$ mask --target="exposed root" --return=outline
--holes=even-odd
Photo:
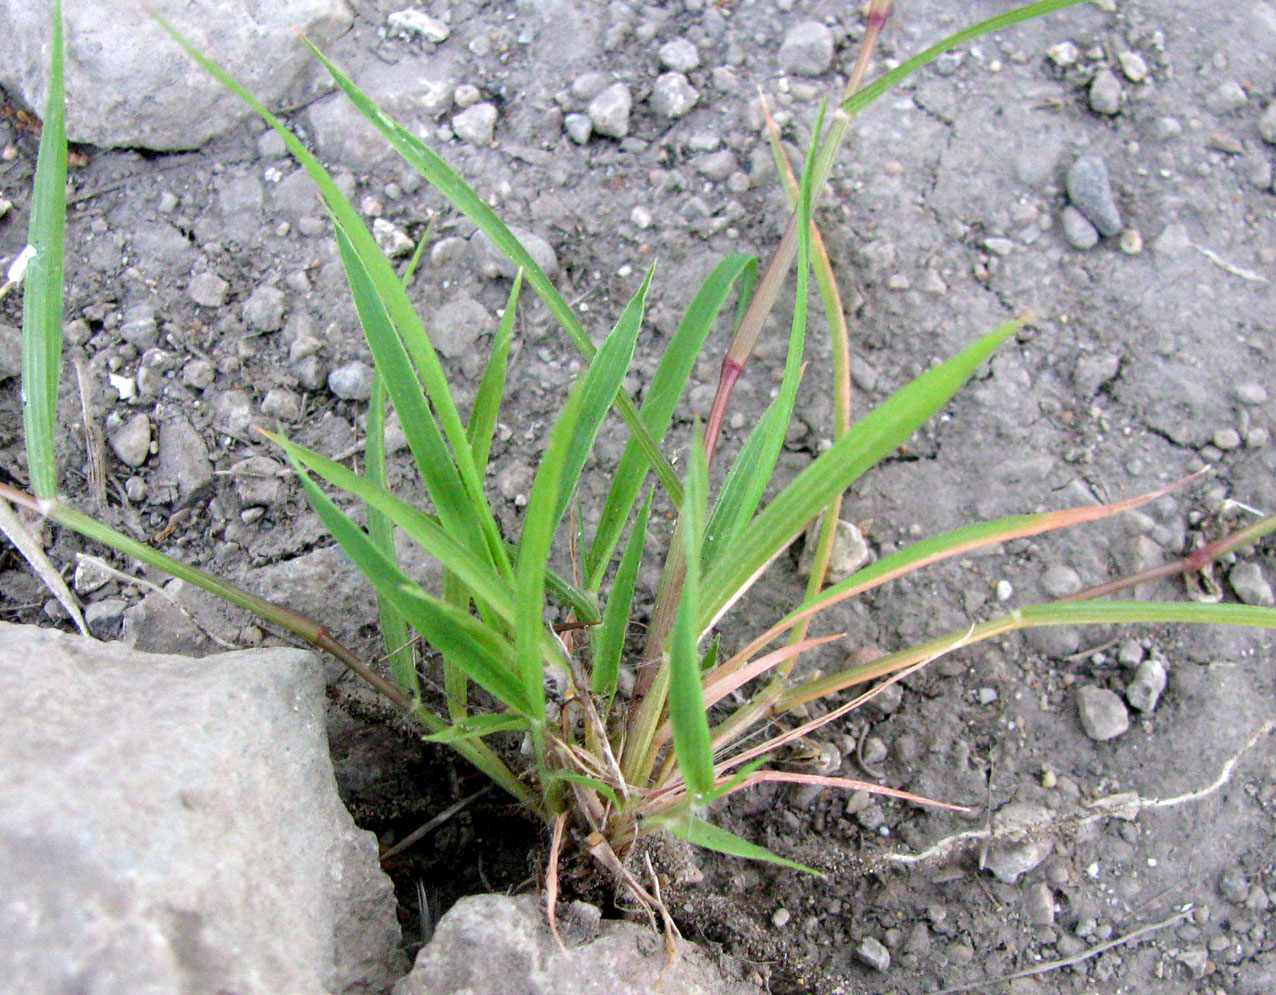
[[[1064,829],[1074,831],[1094,822],[1111,817],[1134,819],[1144,808],[1169,808],[1202,800],[1228,784],[1240,760],[1263,738],[1276,730],[1276,720],[1268,720],[1251,734],[1232,756],[1221,767],[1218,775],[1208,784],[1191,792],[1166,798],[1149,798],[1132,791],[1103,797],[1087,803],[1088,813],[1069,816],[1034,829],[1031,835],[1043,835]],[[887,852],[872,859],[871,865],[895,865],[912,866],[943,858],[971,842],[991,840],[1007,834],[994,829],[982,828],[958,833],[939,840],[919,853]],[[1019,839],[1026,835],[1021,824],[1006,828]]]

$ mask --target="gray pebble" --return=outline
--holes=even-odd
[[[1073,248],[1083,251],[1088,250],[1097,245],[1101,237],[1097,228],[1075,207],[1068,205],[1063,210],[1061,214],[1062,228],[1066,239]]]
[[[708,179],[720,182],[729,178],[736,170],[737,163],[734,153],[729,150],[722,150],[697,157],[693,162],[694,168]]]
[[[263,414],[287,422],[295,422],[300,416],[300,404],[296,394],[286,388],[276,387],[268,391],[261,404],[261,410]]]
[[[1247,101],[1247,96],[1242,86],[1236,80],[1228,80],[1221,84],[1206,97],[1205,103],[1208,110],[1216,116],[1223,116],[1234,113],[1242,109]]]
[[[1082,156],[1075,161],[1067,175],[1067,188],[1070,201],[1105,237],[1117,234],[1123,226],[1120,212],[1112,193],[1107,166],[1103,159],[1096,156]]]
[[[1172,258],[1180,255],[1191,247],[1191,240],[1186,226],[1180,222],[1171,222],[1153,242],[1153,249],[1159,253]]]
[[[1089,91],[1089,103],[1092,110],[1097,113],[1107,115],[1114,115],[1119,112],[1122,100],[1122,87],[1120,81],[1110,70],[1105,68],[1100,70],[1093,78]]]
[[[1092,739],[1099,741],[1110,740],[1125,733],[1129,727],[1129,717],[1125,705],[1117,695],[1109,690],[1085,684],[1077,689],[1077,701],[1080,720],[1085,733]]]
[[[1133,677],[1126,688],[1126,698],[1130,705],[1144,713],[1150,713],[1155,709],[1160,697],[1167,685],[1167,676],[1164,665],[1156,657],[1144,661],[1138,666]]]
[[[1258,131],[1263,140],[1271,144],[1276,144],[1276,100],[1272,100],[1258,120]]]
[[[1232,428],[1223,428],[1215,432],[1212,438],[1213,445],[1223,451],[1231,451],[1240,447],[1242,441],[1239,432]]]
[[[832,63],[834,51],[834,37],[829,28],[821,22],[805,21],[794,26],[786,34],[779,51],[780,66],[785,72],[808,76],[818,76],[828,71]]]
[[[1244,903],[1249,895],[1250,886],[1243,872],[1237,867],[1232,866],[1224,870],[1220,877],[1218,888],[1219,893],[1226,901],[1238,904]]]
[[[466,109],[478,103],[481,99],[481,92],[477,86],[468,83],[464,83],[457,86],[454,90],[453,99],[458,109]]]
[[[343,399],[364,401],[370,398],[374,375],[373,369],[361,361],[352,361],[336,368],[329,374],[327,382],[332,393]]]
[[[198,274],[191,279],[187,289],[188,295],[193,302],[204,307],[220,307],[225,304],[229,289],[229,283],[218,276],[214,273],[206,271]]]
[[[1003,884],[1014,884],[1023,875],[1039,866],[1052,853],[1053,841],[1045,830],[1053,821],[1053,812],[1044,806],[1025,802],[1015,802],[1003,806],[994,817],[995,840],[990,844],[982,860],[981,867],[989,871]]]
[[[1067,565],[1056,565],[1046,570],[1042,577],[1042,585],[1047,594],[1054,598],[1058,598],[1073,594],[1081,589],[1082,581],[1077,571]]]
[[[84,614],[85,623],[90,632],[95,638],[106,641],[117,639],[120,634],[124,613],[128,606],[127,602],[120,598],[107,598],[93,603],[86,607]]]
[[[429,327],[431,341],[440,353],[450,358],[460,358],[471,348],[478,337],[492,331],[495,326],[492,318],[482,304],[467,296],[461,296],[435,311]]]
[[[146,414],[138,413],[109,435],[109,441],[112,449],[122,462],[132,467],[141,466],[149,454],[151,441],[151,426],[149,418]]]
[[[1268,392],[1262,384],[1254,382],[1239,383],[1233,387],[1233,395],[1237,401],[1246,406],[1254,406],[1266,403],[1268,396]]]
[[[484,276],[493,279],[500,277],[512,279],[516,272],[516,267],[483,232],[477,232],[470,241],[477,256],[480,269]],[[510,231],[523,246],[532,258],[551,279],[557,275],[560,266],[555,251],[544,239],[532,232],[516,226],[510,226]]]
[[[279,501],[283,494],[282,465],[267,457],[258,455],[244,459],[232,465],[230,469],[236,494],[244,507],[270,506]]]
[[[1056,905],[1053,891],[1047,883],[1039,881],[1029,885],[1024,900],[1025,911],[1028,921],[1037,926],[1048,926],[1053,925],[1056,911]]]
[[[158,328],[152,303],[148,302],[129,308],[125,313],[119,329],[122,337],[141,351],[154,347],[158,341]]]
[[[618,82],[604,88],[593,97],[588,106],[588,114],[595,132],[601,135],[620,139],[627,136],[629,128],[629,117],[632,106],[632,98],[628,87],[623,83]]]
[[[881,690],[865,703],[865,707],[871,712],[875,712],[881,715],[893,714],[899,707],[902,701],[903,693],[903,685],[897,682],[884,686]]]
[[[1080,648],[1080,632],[1075,626],[1044,626],[1028,630],[1026,637],[1029,644],[1036,650],[1047,657],[1057,659],[1070,656]]]
[[[1118,61],[1124,74],[1129,81],[1136,83],[1142,82],[1148,77],[1148,67],[1146,61],[1137,52],[1125,51],[1118,56]]]
[[[583,113],[567,114],[564,120],[564,129],[571,139],[578,144],[587,144],[592,134],[593,126],[590,117]]]
[[[577,77],[570,86],[569,91],[577,100],[584,101],[590,100],[600,93],[608,84],[608,77],[604,73],[597,71],[588,71]]]
[[[1273,589],[1264,576],[1260,567],[1256,562],[1242,561],[1233,566],[1229,572],[1228,579],[1238,598],[1247,605],[1271,606],[1276,605],[1276,598],[1273,594]]]
[[[860,962],[877,971],[884,972],[889,969],[891,962],[889,950],[879,941],[872,937],[865,937],[856,948],[856,957]]]
[[[93,559],[80,557],[77,561],[73,577],[73,586],[76,593],[83,596],[94,592],[105,586],[114,576],[104,565]]]
[[[415,244],[405,231],[387,219],[379,217],[373,220],[372,231],[377,245],[388,258],[397,259],[409,256],[415,248]]]
[[[486,146],[492,143],[497,116],[497,108],[487,101],[470,106],[452,118],[452,126],[456,136],[477,146]]]
[[[280,329],[283,325],[285,295],[279,288],[271,285],[262,285],[256,289],[245,303],[243,309],[243,317],[248,326],[257,331],[274,331]]]
[[[664,44],[659,50],[659,58],[664,69],[686,73],[700,66],[700,56],[695,44],[685,38],[679,37]]]
[[[311,353],[296,361],[291,363],[292,370],[296,377],[300,386],[307,390],[318,391],[324,386],[327,378],[327,369],[325,363],[317,353]]]
[[[1135,666],[1143,661],[1145,654],[1143,646],[1134,640],[1127,640],[1121,644],[1117,654],[1118,662],[1125,666]]]
[[[173,417],[162,422],[159,432],[158,470],[155,475],[156,483],[166,487],[175,487],[179,498],[185,501],[212,485],[214,481],[214,467],[202,436],[185,417]]]
[[[519,504],[525,504],[534,480],[534,471],[529,465],[518,460],[506,464],[497,474],[495,481],[498,492],[507,500]]]
[[[1153,132],[1155,137],[1160,140],[1167,140],[1176,137],[1182,133],[1183,127],[1177,118],[1170,116],[1163,116],[1156,119],[1153,126]]]
[[[649,101],[652,107],[658,114],[673,119],[681,118],[693,108],[699,99],[699,93],[689,82],[685,74],[678,72],[667,72],[660,75],[655,82]]]

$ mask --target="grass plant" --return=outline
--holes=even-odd
[[[24,309],[24,391],[31,494],[0,486],[0,494],[76,531],[252,610],[333,655],[370,682],[434,740],[448,744],[551,826],[554,857],[572,839],[649,906],[660,905],[625,861],[637,839],[662,829],[712,850],[799,867],[796,862],[729,833],[706,819],[710,803],[763,782],[784,782],[870,790],[920,803],[944,804],[847,778],[773,768],[768,758],[856,707],[884,685],[948,653],[1018,629],[1050,625],[1185,622],[1276,627],[1276,610],[1242,605],[1105,600],[1147,576],[1125,577],[1064,602],[1028,606],[836,673],[800,678],[797,661],[836,635],[810,636],[809,627],[826,609],[926,566],[1003,542],[1094,521],[1134,508],[1179,484],[1121,502],[1012,517],[967,526],[905,547],[828,586],[825,575],[844,492],[937,412],[1028,317],[1016,317],[904,386],[876,408],[852,418],[848,332],[831,265],[814,220],[818,197],[856,113],[956,44],[1083,1],[1041,0],[970,27],[862,86],[890,0],[872,0],[863,48],[844,97],[819,115],[801,174],[787,177],[793,213],[767,267],[743,255],[726,256],[698,289],[638,404],[625,391],[653,278],[650,270],[599,343],[502,221],[441,157],[380,110],[341,70],[315,49],[336,84],[410,164],[519,268],[473,406],[464,414],[404,282],[355,210],[311,152],[277,118],[169,25],[164,25],[200,64],[274,127],[323,196],[377,376],[369,413],[366,468],[358,471],[276,434],[263,433],[288,456],[312,507],[376,591],[390,676],[335,641],[321,625],[235,588],[78,512],[57,497],[53,439],[61,340],[65,146],[61,123],[61,34],[53,34],[52,81],[38,168]],[[550,429],[516,540],[502,534],[485,484],[521,294],[537,294],[584,361]],[[832,332],[835,409],[831,446],[767,500],[802,375],[812,274]],[[709,484],[731,395],[791,270],[797,286],[779,392],[733,459],[716,494]],[[714,627],[813,520],[825,516],[804,600],[733,654],[720,654]],[[712,412],[676,468],[665,446],[678,401],[718,321],[734,323]],[[626,655],[653,508],[660,500],[678,511],[642,653]],[[591,534],[571,514],[598,433],[614,413],[629,437]],[[430,506],[415,508],[387,486],[384,435],[387,403],[396,411]],[[394,551],[396,527],[445,567],[440,589],[428,590],[402,570]],[[1276,529],[1270,516],[1164,569],[1194,571]],[[413,636],[441,658],[441,694],[430,689]],[[570,577],[549,569],[554,553],[570,543],[578,554]],[[333,494],[351,496],[366,506],[366,527],[359,525]],[[817,718],[799,719],[804,706],[823,699],[830,708]],[[496,747],[514,732],[523,752]]]

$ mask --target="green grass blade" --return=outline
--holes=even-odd
[[[391,670],[399,686],[415,700],[420,692],[410,633],[406,620],[388,600],[378,594],[377,599],[381,629]],[[374,379],[367,419],[366,448],[366,474],[369,482],[383,490],[388,490],[385,456],[385,416],[386,394],[384,380],[378,373]],[[375,506],[365,502],[369,537],[382,554],[397,565],[392,519]]]
[[[532,487],[517,556],[518,621],[515,628],[520,670],[527,696],[544,695],[541,661],[544,600],[548,559],[553,540],[585,460],[629,365],[641,322],[642,307],[651,278],[651,272],[585,371],[579,376],[552,430]]]
[[[588,626],[598,625],[602,617],[595,597],[579,588],[553,570],[546,570],[546,591],[549,597],[559,604],[565,607],[575,616],[576,620]]]
[[[48,98],[39,147],[28,240],[34,254],[27,263],[23,307],[22,386],[25,440],[31,487],[37,498],[53,499],[57,494],[56,429],[58,386],[62,360],[62,331],[67,159],[65,124],[63,27],[61,0],[56,0],[53,11]]]
[[[700,616],[702,627],[709,625],[738,597],[776,555],[786,548],[835,494],[845,490],[852,482],[899,446],[959,390],[966,380],[991,353],[1023,323],[1018,318],[982,338],[946,362],[917,377],[876,408],[796,477],[747,527],[732,546],[720,555],[705,579],[705,597]]]
[[[777,855],[701,818],[689,814],[679,818],[655,818],[651,820],[667,829],[676,836],[694,845],[736,857],[761,861],[823,877],[822,873],[810,867]]]
[[[611,786],[600,780],[586,775],[568,771],[552,771],[547,778],[551,782],[556,781],[579,785],[595,792],[608,800],[614,805],[619,806],[621,803],[615,791]]]
[[[1015,24],[1091,0],[1042,0],[996,16],[956,32],[896,67],[852,95],[840,105],[840,109],[848,114],[854,115],[912,74],[935,60],[941,55],[966,42],[983,35],[1003,30]]]
[[[472,449],[475,466],[481,476],[486,473],[492,441],[505,388],[509,352],[512,340],[515,317],[523,277],[521,269],[516,274],[499,327],[493,341],[490,354],[477,392],[467,429],[467,435]]]
[[[579,417],[566,452],[559,489],[556,522],[561,519],[574,492],[577,482],[603,423],[630,368],[638,334],[641,328],[646,298],[654,272],[653,266],[596,354],[582,380]]]
[[[703,804],[714,787],[713,757],[697,648],[701,628],[698,623],[701,577],[701,546],[707,505],[708,469],[700,431],[697,426],[684,492],[686,496],[680,512],[687,560],[680,600],[669,643],[669,713],[677,761],[694,807]]]
[[[748,296],[757,268],[756,258],[733,253],[719,263],[701,285],[669,343],[644,398],[640,413],[644,424],[657,444],[663,442],[677,405],[703,346],[733,288],[738,286],[742,300]],[[637,439],[631,437],[620,461],[592,543],[586,558],[586,588],[593,592],[600,588],[613,554],[642,488],[647,462]]]
[[[703,569],[708,571],[721,551],[730,547],[735,537],[757,510],[769,478],[761,469],[778,431],[782,443],[791,409],[778,395],[767,407],[736,456],[714,504],[707,524],[703,553]]]
[[[430,595],[382,555],[366,534],[357,526],[320,490],[304,467],[298,467],[299,478],[312,505],[326,526],[360,571],[395,607],[430,645],[457,662],[470,678],[511,709],[534,720],[538,718],[516,675],[516,659],[508,643],[478,619],[450,604]]]
[[[648,522],[654,495],[649,493],[635,520],[603,613],[601,626],[594,630],[593,651],[592,692],[603,701],[602,712],[608,711],[617,689],[620,662],[628,629],[638,572],[642,561]]]
[[[404,343],[391,320],[381,288],[375,286],[363,256],[358,253],[348,231],[334,218],[338,246],[359,317],[378,372],[384,379],[419,470],[441,520],[452,533],[473,550],[490,556],[490,537],[498,532],[480,488],[476,494],[463,478],[423,390]],[[452,400],[445,380],[432,396],[435,411],[440,409],[438,391]],[[465,459],[473,462],[468,438],[462,444]],[[438,361],[427,341],[423,343],[434,364]],[[395,293],[403,293],[396,283]]]
[[[386,114],[319,50],[307,41],[316,57],[321,61],[334,80],[360,112],[379,129],[401,156],[462,213],[471,219],[517,267],[525,272],[526,278],[582,354],[592,360],[595,349],[578,318],[537,263],[484,201],[440,156]],[[621,392],[614,401],[647,460],[674,501],[681,500],[681,489],[673,470],[642,422],[632,400]]]
[[[374,483],[337,462],[296,444],[283,437],[269,434],[269,438],[282,448],[302,475],[309,471],[317,474],[329,483],[359,498],[401,528],[428,553],[458,576],[474,595],[512,626],[516,613],[514,595],[508,584],[478,555],[454,539],[444,526]]]
[[[439,732],[425,735],[420,738],[427,741],[449,745],[502,732],[527,730],[528,720],[522,716],[503,714],[485,714],[464,718]]]

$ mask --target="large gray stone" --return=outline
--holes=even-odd
[[[10,992],[91,992],[95,995],[165,995],[176,992],[282,993],[291,992],[371,993],[384,991],[403,968],[391,885],[378,868],[375,839],[355,826],[336,794],[324,729],[324,696],[319,664],[311,654],[294,648],[236,652],[201,659],[150,655],[49,630],[0,624],[0,976]]]
[[[156,0],[152,4],[67,0],[64,5],[68,139],[105,147],[141,147],[159,150],[194,149],[250,116],[251,111],[194,63],[148,14],[148,5],[167,18],[193,42],[268,105],[286,96],[313,59],[294,29],[298,29],[322,48],[349,28],[352,19],[345,0]],[[0,84],[41,117],[45,114],[53,1],[49,0],[0,0]]]
[[[412,974],[394,986],[393,995],[549,995],[652,995],[757,995],[757,988],[724,977],[697,948],[681,942],[679,960],[662,974],[666,958],[662,941],[649,928],[628,922],[596,920],[596,915],[560,916],[560,930],[567,951],[560,950],[546,926],[544,907],[538,896],[481,895],[461,899],[440,921],[431,942],[419,952]]]

